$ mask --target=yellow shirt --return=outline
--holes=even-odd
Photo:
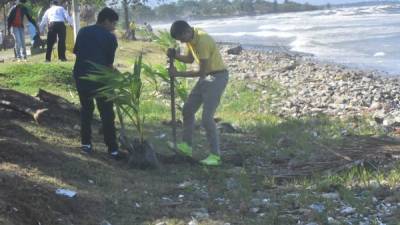
[[[225,70],[226,67],[222,59],[222,57],[216,44],[212,37],[202,30],[200,29],[194,28],[194,33],[193,40],[188,43],[187,44],[188,49],[192,54],[196,62],[199,64],[201,59],[207,59],[206,74],[217,71]]]
[[[131,30],[137,29],[136,28],[136,24],[132,21],[129,26]]]

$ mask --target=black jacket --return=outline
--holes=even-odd
[[[21,20],[22,22],[25,15],[29,21],[38,29],[38,27],[35,20],[33,19],[29,13],[28,9],[23,5],[22,4],[18,4],[14,6],[13,6],[9,13],[8,18],[7,16],[8,29],[10,29],[12,25],[11,25],[16,15],[16,11],[18,6],[21,10]],[[23,24],[22,25],[23,27]]]

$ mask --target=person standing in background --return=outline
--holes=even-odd
[[[45,13],[40,24],[40,28],[43,33],[45,25],[48,25],[47,43],[46,58],[45,57],[46,62],[50,62],[51,58],[52,50],[58,36],[58,58],[62,61],[67,61],[65,54],[66,50],[66,46],[65,42],[66,38],[66,29],[65,22],[67,22],[71,27],[73,24],[72,18],[69,16],[67,11],[61,6],[59,4],[57,0],[53,0],[52,5]]]
[[[4,48],[5,50],[4,46],[3,41],[4,43],[4,37],[3,30],[0,30],[0,50],[1,52]]]
[[[15,47],[14,49],[15,55],[18,61],[19,61],[23,58],[25,60],[27,59],[27,55],[26,50],[24,32],[25,32],[23,22],[24,17],[26,16],[29,22],[30,22],[35,26],[37,34],[38,32],[39,34],[39,27],[38,27],[36,22],[31,16],[26,6],[24,4],[28,1],[26,0],[20,0],[16,5],[12,7],[9,13],[7,18],[8,28],[8,33],[10,34],[12,28],[12,33],[14,37],[15,41]],[[22,49],[22,53],[21,55],[21,51]]]
[[[130,31],[130,35],[131,35],[130,39],[132,40],[136,40],[135,34],[136,26],[135,22],[133,20],[129,25]]]

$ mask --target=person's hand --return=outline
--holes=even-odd
[[[167,56],[170,58],[175,58],[176,54],[176,49],[174,48],[168,48],[167,52]]]

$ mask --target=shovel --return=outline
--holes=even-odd
[[[174,76],[170,76],[170,83],[171,107],[171,115],[172,131],[172,135],[173,149],[174,153],[178,154],[177,149],[177,143],[176,124],[176,114],[175,95],[175,78]],[[174,58],[173,56],[169,56],[168,59],[168,66],[170,70],[174,65]]]
[[[196,164],[198,162],[195,160],[191,157],[184,155],[178,151],[177,140],[177,136],[176,131],[177,127],[176,120],[176,109],[175,98],[176,100],[175,91],[175,78],[174,76],[170,76],[170,85],[171,105],[171,114],[172,134],[172,142],[173,146],[172,147],[175,154],[174,158],[179,161],[183,159],[183,160],[192,164]],[[174,57],[172,56],[168,56],[168,66],[170,70],[174,65]]]

